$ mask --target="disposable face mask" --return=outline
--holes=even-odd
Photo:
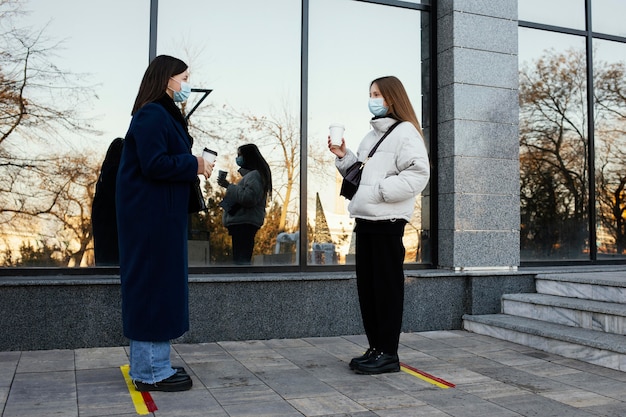
[[[244,158],[241,156],[237,156],[236,159],[236,164],[241,167],[243,167],[244,162]]]
[[[179,82],[181,87],[180,91],[173,91],[173,100],[176,102],[182,102],[186,101],[189,97],[191,92],[191,88],[189,84],[187,82],[183,81],[179,81],[172,78],[172,80]]]
[[[387,114],[388,108],[383,105],[384,99],[382,98],[370,98],[368,104],[370,112],[375,116],[383,116]]]

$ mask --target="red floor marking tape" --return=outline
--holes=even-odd
[[[403,371],[415,376],[425,381],[442,388],[454,388],[455,384],[449,382],[442,379],[429,374],[416,368],[410,366],[404,363],[400,363],[401,367]]]
[[[153,412],[158,410],[157,406],[156,405],[149,392],[142,392],[141,394],[145,403],[146,406],[149,412]]]

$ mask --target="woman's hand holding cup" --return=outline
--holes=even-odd
[[[198,166],[198,170],[197,174],[202,175],[207,179],[209,178],[211,174],[214,167],[214,163],[209,163],[206,159],[201,156],[197,156]]]
[[[331,152],[340,158],[342,158],[346,153],[345,140],[344,142],[343,134],[346,128],[340,124],[334,123],[329,126],[328,146]]]

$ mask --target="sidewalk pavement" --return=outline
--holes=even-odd
[[[289,416],[422,417],[497,417],[536,416],[541,417],[626,416],[626,373],[569,359],[489,337],[462,331],[435,331],[401,334],[400,361],[421,372],[407,371],[375,376],[357,375],[348,369],[349,360],[365,351],[366,341],[363,335],[353,336],[173,345],[172,364],[184,366],[193,379],[193,390],[177,393],[151,392],[151,397],[157,409],[148,416],[212,417],[223,416],[285,417]],[[139,394],[130,392],[119,366],[128,364],[127,348],[121,347],[67,350],[0,352],[0,413],[2,417],[78,416],[83,417],[116,416],[137,416],[146,403],[136,401]]]

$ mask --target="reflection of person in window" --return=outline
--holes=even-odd
[[[125,336],[130,339],[130,375],[137,391],[182,391],[192,388],[192,379],[182,368],[173,368],[170,363],[170,340],[179,337],[189,329],[187,224],[191,192],[199,174],[208,179],[214,167],[199,156],[192,155],[192,139],[188,132],[186,121],[176,103],[185,101],[190,93],[188,66],[182,61],[169,56],[161,55],[152,60],[144,75],[133,107],[131,123],[125,138],[117,180],[116,201],[119,241],[123,328]]]
[[[268,164],[255,144],[245,144],[238,148],[236,163],[240,166],[239,173],[243,176],[237,184],[231,184],[224,178],[218,178],[218,184],[226,189],[226,193],[220,205],[224,210],[223,217],[223,224],[228,230],[232,240],[233,258],[235,264],[250,264],[253,252],[255,235],[264,222],[266,213],[265,209],[267,200],[271,197],[272,185],[271,171]]]
[[[356,246],[356,270],[358,294],[364,328],[369,342],[369,347],[364,355],[352,359],[349,367],[362,374],[375,374],[400,371],[399,359],[397,354],[403,314],[404,286],[403,266],[405,251],[402,241],[405,225],[413,214],[415,197],[426,187],[430,173],[428,156],[417,117],[401,82],[395,77],[382,77],[371,82],[369,107],[374,117],[370,122],[373,129],[363,139],[356,154],[346,148],[344,139],[341,146],[331,146],[330,137],[327,143],[331,152],[336,155],[336,167],[343,176],[357,160],[364,161],[380,138],[399,121],[401,122],[389,133],[363,168],[361,182],[348,207],[351,217],[355,218]]]

